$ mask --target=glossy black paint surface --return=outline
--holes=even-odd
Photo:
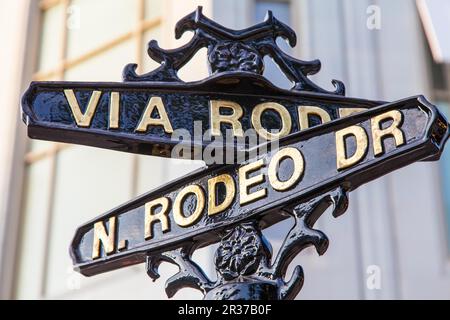
[[[28,134],[31,138],[86,145],[121,151],[167,157],[171,156],[170,150],[180,142],[176,137],[172,139],[172,135],[164,132],[162,126],[149,126],[148,131],[143,134],[135,131],[151,96],[161,96],[174,130],[185,129],[193,139],[195,122],[200,121],[200,139],[210,127],[210,100],[228,100],[240,104],[245,112],[241,120],[243,131],[252,128],[250,117],[252,109],[259,103],[274,102],[281,104],[289,111],[292,121],[292,133],[300,131],[298,117],[298,106],[317,106],[326,111],[333,120],[339,118],[339,108],[370,108],[381,104],[383,102],[341,97],[334,95],[321,94],[283,90],[275,87],[261,76],[245,72],[233,72],[215,76],[205,80],[189,84],[169,83],[91,83],[69,82],[44,82],[32,83],[22,100],[23,118],[28,127]],[[83,113],[93,90],[100,90],[102,94],[90,127],[86,128],[78,127],[63,92],[64,89],[73,89]],[[109,111],[110,95],[111,91],[120,92],[120,117],[118,129],[109,129]],[[264,113],[263,126],[268,130],[278,130],[281,126],[281,120],[278,114],[272,111]],[[212,141],[205,136],[205,140],[183,142],[192,147],[207,145]],[[310,121],[311,126],[320,124],[319,120],[311,116]],[[223,123],[221,129],[225,138],[225,130],[232,127]],[[233,142],[227,142],[224,138],[223,143],[234,146]]]

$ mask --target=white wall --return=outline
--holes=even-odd
[[[16,239],[16,230],[18,222],[19,202],[22,177],[22,165],[24,150],[24,142],[23,131],[17,125],[21,123],[19,106],[20,97],[25,81],[24,72],[28,65],[24,63],[26,40],[25,36],[28,32],[28,17],[29,1],[25,0],[18,1],[0,1],[0,41],[1,45],[0,54],[0,97],[1,105],[0,128],[0,284],[0,298],[10,296],[13,274],[13,264]]]

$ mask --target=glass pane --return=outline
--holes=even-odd
[[[19,251],[20,253],[18,265],[18,271],[17,298],[24,299],[34,299],[39,298],[42,278],[43,274],[41,273],[45,258],[42,254],[45,250],[47,222],[49,191],[52,162],[51,158],[46,158],[28,167],[27,172],[27,176],[24,184],[25,186],[23,205],[23,214],[21,228],[22,239]],[[31,268],[34,272],[29,272]]]
[[[286,24],[291,26],[290,19],[290,10],[288,2],[274,1],[256,1],[255,15],[256,23],[263,22],[268,10],[271,10],[276,18]],[[288,88],[292,87],[292,84],[279,69],[277,65],[274,63],[270,57],[265,57],[264,62],[265,66],[264,75],[266,77],[274,84],[279,87],[284,88]],[[280,38],[276,40],[278,45],[285,53],[291,54],[292,50],[287,42]]]
[[[448,0],[428,0],[426,1],[417,1],[417,6],[428,42],[434,58],[438,62],[450,63],[450,43],[448,40],[448,31],[450,27],[449,19],[450,17],[450,4]]]
[[[104,53],[94,57],[67,70],[65,76],[65,80],[78,81],[122,81],[122,71],[126,64],[135,62],[136,45],[134,40],[129,40],[110,49]]]
[[[104,43],[112,40],[136,27],[138,14],[138,0],[98,0],[94,1],[82,0],[72,0],[68,13],[68,34],[67,55],[69,59],[90,51]]]
[[[38,66],[38,70],[42,70],[44,71],[56,68],[61,59],[60,54],[62,50],[62,38],[64,22],[63,4],[58,5],[54,6],[44,12],[42,16],[41,39]]]
[[[147,51],[148,43],[152,40],[156,40],[161,47],[163,47],[162,36],[162,28],[161,26],[157,26],[145,32],[143,36],[142,51],[143,62],[142,67],[142,73],[146,73],[153,70],[157,68],[160,64],[151,59],[148,55]]]
[[[50,149],[54,146],[55,142],[40,140],[33,139],[29,139],[29,141],[30,151],[37,152],[42,152]]]
[[[164,1],[158,0],[145,0],[145,19],[150,20],[156,18],[161,17],[163,13],[163,7]]]
[[[87,147],[76,146],[63,151],[58,155],[52,220],[50,234],[50,245],[48,261],[48,278],[46,295],[52,297],[67,292],[70,288],[68,284],[68,277],[72,275],[71,270],[72,263],[68,253],[68,248],[77,227],[86,222],[129,200],[132,192],[132,155],[124,153]]]
[[[143,194],[153,190],[170,181],[187,174],[205,165],[202,161],[193,161],[176,159],[152,157],[140,155],[138,158],[138,164],[137,191],[138,195]]]
[[[439,162],[441,169],[442,174],[441,181],[443,192],[443,198],[446,216],[447,226],[446,225],[447,235],[447,240],[449,251],[450,253],[450,148],[446,148],[442,154],[441,159]],[[449,118],[450,116],[450,104],[445,102],[438,102],[439,109]]]
[[[165,163],[167,159],[162,158],[139,155],[138,158],[138,170],[139,170],[137,178],[137,194],[139,195],[150,191],[156,188],[162,184],[167,173],[167,168]]]
[[[203,48],[198,51],[186,65],[179,70],[178,75],[180,79],[186,82],[198,81],[204,79],[209,76],[207,61],[208,61],[207,54],[207,48]],[[192,32],[186,35],[192,36]]]
[[[162,182],[167,182],[177,178],[185,175],[197,169],[205,166],[204,162],[199,160],[191,161],[192,160],[172,159],[166,159],[165,164],[167,165],[167,169],[164,175],[164,181]]]

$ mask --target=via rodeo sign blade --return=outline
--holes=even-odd
[[[276,46],[276,39],[281,36],[293,46],[297,43],[295,33],[269,12],[264,22],[243,30],[230,30],[206,18],[199,8],[176,24],[175,34],[178,39],[185,31],[194,31],[194,36],[188,44],[173,50],[163,50],[152,40],[148,47],[149,56],[160,63],[160,68],[143,75],[135,74],[136,64],[124,68],[122,83],[33,82],[22,100],[23,117],[30,137],[93,146],[121,151],[166,157],[199,158],[212,145],[215,153],[232,154],[231,162],[223,163],[221,157],[206,162],[207,166],[126,203],[90,221],[77,229],[70,248],[75,269],[87,276],[145,262],[148,275],[156,280],[160,263],[167,262],[177,265],[180,270],[166,281],[166,293],[171,298],[181,287],[201,289],[206,299],[293,299],[301,289],[304,280],[302,268],[298,265],[289,279],[285,279],[287,267],[295,256],[308,246],[314,246],[320,255],[328,248],[327,236],[312,226],[330,205],[335,218],[344,213],[348,205],[347,194],[361,185],[413,162],[438,160],[449,134],[448,122],[437,109],[420,95],[391,103],[344,97],[344,83],[333,80],[335,91],[329,92],[315,85],[308,77],[320,70],[320,61],[301,61],[286,54]],[[211,75],[206,79],[188,84],[180,80],[176,74],[199,49],[206,47]],[[273,258],[271,246],[260,230],[287,218],[295,220],[277,255]],[[191,258],[195,250],[218,242],[214,257],[217,279],[210,279]],[[277,88],[262,76],[265,56],[270,56],[294,85],[289,91]],[[249,143],[246,135],[250,128],[263,142]]]
[[[242,151],[255,146],[245,139],[245,135],[251,128],[259,140],[275,140],[315,125],[330,121],[381,104],[381,102],[344,97],[344,86],[342,82],[333,80],[337,91],[329,92],[320,88],[310,81],[307,76],[317,73],[321,66],[319,61],[301,61],[284,54],[276,44],[276,38],[281,37],[287,40],[293,47],[296,43],[296,36],[293,30],[270,15],[265,21],[251,28],[238,32],[226,29],[203,16],[200,9],[178,22],[175,34],[178,39],[186,31],[195,31],[193,39],[186,45],[178,49],[162,50],[155,41],[150,41],[148,48],[149,57],[162,64],[159,68],[144,75],[138,75],[134,72],[136,65],[131,64],[126,66],[123,73],[124,83],[48,82],[32,82],[22,101],[23,119],[28,127],[28,135],[32,138],[79,144],[128,152],[166,157],[201,159],[202,152],[212,141],[223,140],[221,148],[237,148]],[[186,84],[178,78],[177,73],[202,47],[208,47],[208,64],[212,74],[207,79]],[[294,84],[293,90],[284,90],[276,87],[262,76],[264,55],[270,55]],[[181,151],[170,152],[178,145]],[[225,139],[228,130],[232,138]]]

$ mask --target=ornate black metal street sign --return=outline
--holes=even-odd
[[[154,40],[149,43],[149,56],[162,64],[159,68],[145,75],[136,75],[134,65],[125,66],[123,83],[94,83],[48,82],[33,83],[23,97],[23,115],[31,137],[100,147],[123,151],[169,157],[179,145],[207,150],[214,136],[225,136],[230,130],[232,139],[213,144],[217,152],[236,148],[244,158],[232,157],[232,164],[216,162],[141,196],[86,223],[76,231],[70,250],[75,268],[83,274],[89,276],[135,264],[146,262],[148,276],[154,279],[159,278],[158,267],[164,261],[178,265],[180,271],[166,281],[166,293],[171,298],[182,286],[200,289],[207,299],[293,299],[301,289],[303,282],[303,269],[297,265],[291,278],[285,279],[287,267],[298,253],[308,246],[314,246],[320,255],[328,248],[328,239],[321,231],[313,229],[314,223],[328,207],[333,206],[332,214],[336,217],[344,213],[348,205],[348,193],[365,183],[414,162],[438,160],[449,134],[449,124],[436,108],[420,96],[389,103],[344,97],[344,84],[334,80],[336,92],[327,92],[311,82],[306,76],[319,72],[320,61],[305,62],[286,55],[276,45],[276,39],[283,36],[292,46],[296,44],[295,32],[269,14],[264,22],[244,30],[229,30],[204,17],[199,9],[179,22],[176,27],[176,37],[189,30],[194,31],[194,37],[186,46],[172,50],[162,50]],[[199,82],[184,83],[177,76],[177,72],[201,47],[207,47],[211,76]],[[294,219],[295,223],[287,235],[276,257],[272,257],[272,248],[260,231],[286,218]],[[191,258],[194,250],[219,242],[214,261],[218,279],[210,280]],[[290,91],[277,88],[262,76],[263,58],[270,55],[294,85]],[[252,129],[266,142],[253,145],[242,138],[246,129]],[[193,139],[181,142],[176,130],[185,130]],[[201,140],[195,133],[195,121],[201,121]],[[203,131],[209,131],[209,138],[204,139]],[[279,142],[274,147],[269,141]]]

